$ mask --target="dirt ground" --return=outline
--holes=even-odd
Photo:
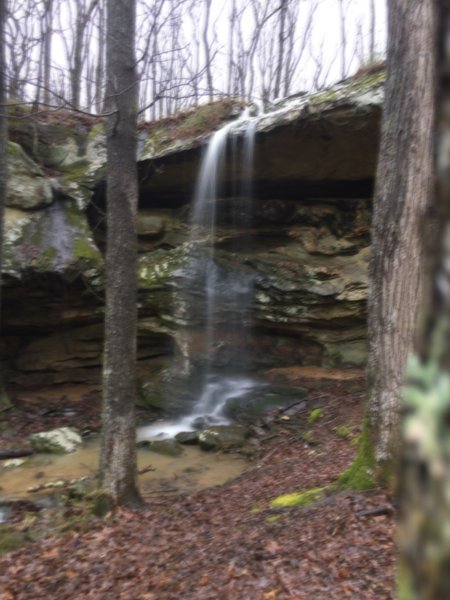
[[[156,497],[141,510],[119,510],[91,521],[88,528],[76,526],[64,535],[45,537],[0,558],[0,600],[70,599],[121,600],[282,600],[286,599],[309,600],[335,599],[378,600],[393,598],[395,509],[389,492],[382,489],[360,492],[331,489],[319,491],[314,502],[305,505],[287,506],[270,505],[280,495],[332,485],[354,458],[360,427],[364,392],[355,390],[354,382],[334,382],[332,386],[311,392],[304,402],[288,411],[274,411],[254,430],[259,452],[243,474],[231,482],[190,495],[172,498]],[[59,414],[57,407],[43,409],[23,399],[8,417],[8,427],[0,435],[0,447],[9,447],[13,438],[19,441],[45,421],[46,427],[70,424],[71,414]],[[93,400],[74,406],[77,420],[85,428],[96,428],[99,423],[98,405]],[[26,530],[26,516],[18,514],[17,519]]]

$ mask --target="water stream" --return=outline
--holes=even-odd
[[[251,364],[250,343],[254,282],[252,272],[239,262],[249,249],[252,206],[252,184],[254,145],[257,118],[249,116],[248,111],[244,111],[238,119],[228,123],[212,135],[202,159],[193,198],[190,220],[190,238],[186,248],[186,261],[182,277],[181,291],[177,291],[178,301],[183,307],[184,326],[180,328],[176,335],[180,353],[173,368],[185,389],[189,389],[193,400],[186,414],[175,421],[152,425],[142,434],[149,437],[174,435],[180,431],[189,431],[207,424],[225,424],[229,422],[225,410],[229,401],[243,398],[259,384],[248,375]],[[218,231],[229,231],[231,241],[226,253],[217,249]],[[233,259],[230,267],[230,253]]]

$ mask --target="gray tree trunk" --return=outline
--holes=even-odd
[[[341,78],[344,79],[347,74],[347,66],[346,62],[347,46],[346,23],[344,0],[338,0],[339,6],[340,35],[341,39],[340,40],[341,66]]]
[[[369,35],[369,62],[373,62],[375,59],[375,51],[376,29],[376,15],[375,0],[370,0],[369,7],[370,18]]]
[[[49,104],[51,99],[51,80],[52,58],[52,46],[53,24],[53,0],[48,0],[45,6],[44,25],[45,31],[43,43],[43,81],[38,81],[39,85],[43,84],[43,99],[44,103]]]
[[[275,73],[275,80],[273,94],[273,98],[279,98],[281,92],[282,76],[285,57],[285,51],[286,31],[285,33],[288,4],[288,0],[280,0],[279,11],[279,19],[278,26],[279,24],[278,39],[278,52],[277,65]]]
[[[436,140],[437,210],[439,217],[439,228],[435,246],[433,288],[429,298],[429,318],[424,333],[420,359],[416,357],[414,367],[410,369],[405,395],[405,410],[402,429],[404,438],[400,475],[401,479],[400,494],[402,511],[399,532],[400,551],[399,600],[439,600],[450,597],[450,339],[450,157],[449,153],[450,135],[450,58],[448,48],[450,29],[450,0],[442,0],[437,4],[438,42],[437,133]]]
[[[103,436],[101,454],[101,484],[111,495],[115,503],[131,505],[139,501],[136,480],[135,417],[136,382],[135,378],[136,358],[136,323],[137,317],[136,278],[137,256],[136,219],[138,193],[136,157],[136,116],[138,91],[134,52],[135,20],[135,0],[107,0],[107,76],[106,109],[113,112],[107,121],[107,225],[105,337],[103,376]]]
[[[4,218],[4,214],[7,186],[7,143],[6,90],[7,82],[6,84],[5,38],[6,0],[0,0],[0,325],[1,323],[1,314],[2,292],[1,278],[3,261],[2,258]],[[0,410],[9,406],[9,402],[5,394],[3,384],[3,374],[0,370]]]
[[[3,240],[4,212],[6,196],[7,182],[7,143],[6,90],[7,83],[5,75],[6,71],[5,50],[5,34],[6,6],[7,0],[0,0],[0,276],[2,271]],[[0,312],[1,310],[1,303],[2,299],[1,276],[0,277]]]
[[[3,225],[5,209],[6,191],[7,165],[8,156],[7,145],[8,133],[7,129],[6,108],[6,79],[5,74],[6,70],[5,53],[5,32],[6,10],[6,0],[0,0],[0,325],[1,323],[2,289],[1,282],[1,277],[3,261]],[[2,377],[0,372],[0,394],[1,392]]]
[[[377,462],[390,461],[398,444],[399,409],[407,355],[412,350],[422,293],[424,269],[424,221],[429,211],[433,180],[434,81],[435,77],[434,48],[433,44],[435,27],[434,0],[389,0],[388,5],[388,46],[386,94],[374,205],[369,300],[369,349],[368,372],[369,379],[368,428]]]

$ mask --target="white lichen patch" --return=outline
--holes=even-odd
[[[63,427],[49,431],[33,434],[30,438],[33,447],[36,452],[51,453],[69,453],[74,451],[82,445],[82,439],[79,433],[74,429],[67,427]]]

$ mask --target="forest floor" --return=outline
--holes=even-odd
[[[382,489],[359,492],[332,489],[316,490],[332,485],[353,460],[361,422],[363,391],[356,392],[344,382],[311,392],[305,401],[289,411],[275,411],[258,431],[259,449],[257,457],[239,477],[223,485],[175,498],[154,497],[140,510],[117,510],[102,517],[80,522],[64,534],[44,536],[0,558],[0,600],[36,600],[43,598],[62,600],[92,599],[97,600],[323,600],[328,599],[382,600],[394,597],[394,546],[395,511],[390,493]],[[24,418],[33,410],[22,405],[10,415],[8,432],[0,434],[0,447],[9,445],[12,430],[26,432],[35,428],[38,418]],[[270,504],[277,496],[314,488],[314,501],[307,504],[308,494],[301,496],[303,505],[279,506]],[[16,522],[24,531],[30,521],[29,512],[17,511]],[[92,402],[85,416],[87,423],[96,421],[98,414]],[[51,413],[46,417],[55,425],[63,424],[58,416]]]

